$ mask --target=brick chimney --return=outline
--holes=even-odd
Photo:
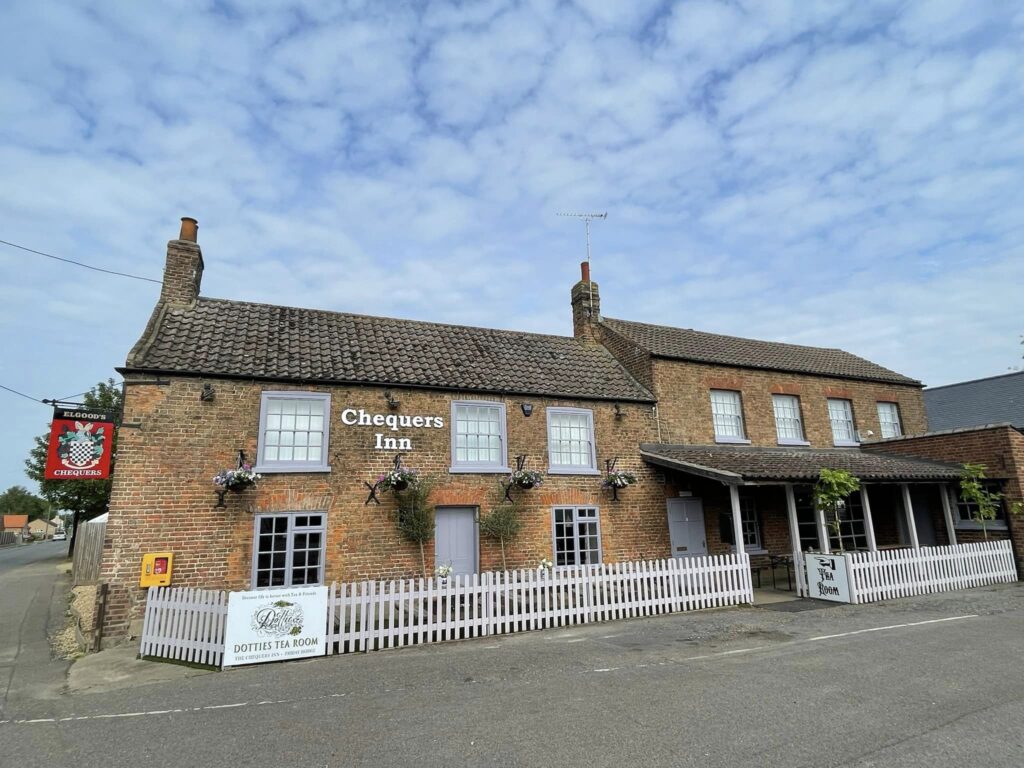
[[[201,250],[197,242],[198,223],[194,218],[182,217],[179,239],[168,241],[167,254],[160,300],[164,304],[183,306],[191,305],[198,299],[204,266]]]
[[[574,338],[584,342],[598,342],[597,325],[600,318],[600,302],[598,285],[590,280],[590,264],[586,261],[581,263],[581,280],[571,289],[571,298]]]

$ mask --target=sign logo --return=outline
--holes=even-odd
[[[109,413],[57,408],[52,421],[45,474],[45,479],[65,480],[70,479],[103,479],[109,477],[111,452],[114,424],[113,418]]]
[[[290,635],[294,636],[302,634],[304,617],[302,607],[294,603],[282,599],[256,608],[252,613],[251,628],[257,635],[265,637],[282,637]]]

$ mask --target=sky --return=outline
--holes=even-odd
[[[557,212],[608,212],[592,229],[592,272],[607,316],[801,344],[840,347],[933,385],[999,374],[1022,362],[1024,264],[1024,7],[994,0],[875,1],[756,0],[464,2],[48,2],[5,0],[0,21],[0,239],[62,257],[158,280],[181,216],[197,217],[205,264],[203,295],[387,316],[571,335],[569,292],[585,253],[583,224]],[[160,286],[82,269],[0,245],[0,384],[37,398],[66,397],[115,374],[149,317]],[[0,487],[27,485],[22,460],[50,419],[48,407],[0,390],[8,436],[0,445]]]

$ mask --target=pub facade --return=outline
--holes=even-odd
[[[443,564],[463,573],[515,568],[653,559],[745,550],[759,569],[776,557],[835,547],[916,546],[924,535],[949,539],[948,511],[958,465],[861,449],[874,438],[926,431],[920,383],[843,351],[750,340],[605,318],[587,263],[570,293],[573,337],[457,326],[207,298],[199,294],[204,264],[194,219],[183,219],[180,237],[169,242],[162,291],[149,322],[121,369],[126,391],[101,576],[108,586],[105,636],[136,635],[145,599],[138,568],[144,553],[172,552],[175,586],[245,589],[418,576]],[[436,531],[423,553],[397,529],[398,500],[378,482],[397,466],[413,470],[430,489]],[[835,541],[809,500],[809,488],[822,467],[847,468],[868,485],[850,504]],[[480,532],[480,519],[512,498],[524,527],[505,547]],[[214,476],[246,464],[261,478],[242,492],[216,493]],[[519,468],[540,472],[544,481],[533,488],[509,487],[509,476]],[[635,483],[617,490],[606,482],[610,471],[632,474]]]

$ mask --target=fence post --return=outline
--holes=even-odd
[[[852,555],[844,552],[842,556],[845,561],[848,586],[850,597],[850,602],[856,604],[860,602],[854,572],[854,563]]]

